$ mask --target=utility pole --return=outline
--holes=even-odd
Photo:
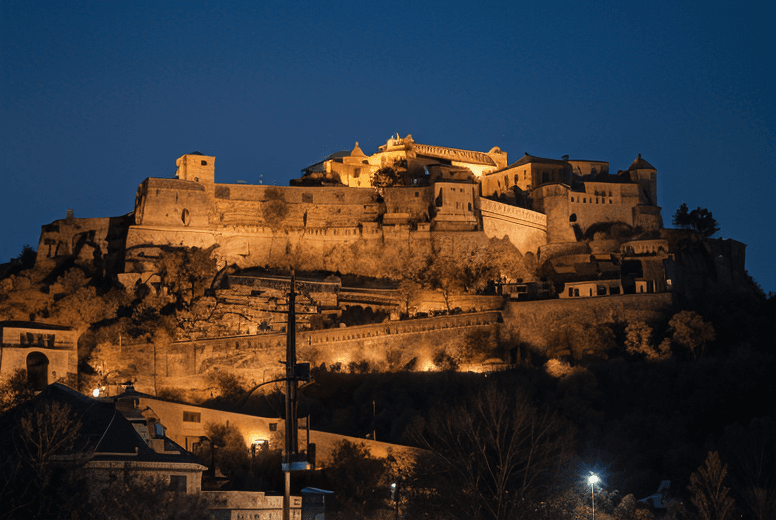
[[[295,272],[291,268],[290,291],[288,300],[287,339],[286,351],[285,408],[285,455],[283,465],[283,470],[285,474],[285,490],[283,504],[283,520],[290,520],[290,496],[292,467],[297,458],[298,445],[297,432],[296,402],[297,398],[296,364],[295,305]]]

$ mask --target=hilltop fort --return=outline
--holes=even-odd
[[[71,262],[120,282],[129,292],[144,287],[162,298],[170,288],[163,283],[173,264],[191,269],[197,262],[191,251],[216,262],[207,289],[188,286],[173,343],[160,350],[149,343],[121,351],[126,363],[141,367],[163,355],[168,384],[181,384],[181,377],[202,376],[220,368],[250,374],[273,369],[282,346],[288,288],[287,268],[293,267],[301,273],[297,313],[302,330],[300,358],[315,364],[401,370],[470,362],[515,363],[525,348],[547,355],[588,355],[587,346],[575,352],[572,339],[558,339],[561,327],[575,320],[591,324],[609,317],[650,321],[666,311],[675,297],[709,285],[730,290],[745,285],[744,245],[733,240],[688,240],[687,232],[664,228],[657,193],[657,169],[639,154],[627,168],[611,174],[608,161],[536,157],[527,153],[512,163],[498,146],[484,152],[422,144],[396,134],[369,156],[357,144],[303,169],[289,187],[216,183],[215,157],[195,152],[178,158],[175,178],[148,177],[139,184],[132,213],[120,217],[81,219],[69,215],[42,228],[35,267],[45,270]],[[502,349],[505,336],[522,342]],[[523,299],[539,300],[528,306],[516,302]]]
[[[488,153],[419,144],[410,135],[390,138],[374,155],[366,156],[357,144],[351,152],[340,152],[303,170],[303,175],[288,187],[216,183],[215,158],[195,152],[178,158],[176,179],[148,178],[138,187],[134,211],[126,217],[95,219],[66,218],[43,227],[39,245],[38,263],[49,263],[74,254],[87,261],[98,261],[109,273],[118,275],[125,284],[145,279],[155,271],[154,259],[161,246],[213,248],[220,265],[288,267],[288,254],[302,254],[311,260],[309,267],[333,272],[374,275],[373,267],[346,259],[335,253],[347,246],[365,251],[400,250],[412,258],[478,248],[489,238],[507,238],[522,255],[534,256],[540,265],[556,257],[591,253],[578,246],[585,233],[607,224],[623,225],[653,238],[620,245],[619,250],[603,252],[629,257],[668,251],[660,230],[664,227],[657,199],[657,170],[639,155],[627,169],[610,175],[608,162],[598,160],[548,159],[526,155],[509,164],[506,153],[494,146]],[[651,285],[664,287],[665,275],[648,268]],[[596,251],[596,260],[606,260]]]

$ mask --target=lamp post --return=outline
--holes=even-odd
[[[591,487],[592,514],[592,520],[595,520],[595,515],[594,494],[594,485],[600,481],[599,477],[596,475],[591,473],[587,480]]]

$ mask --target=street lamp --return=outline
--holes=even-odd
[[[595,484],[599,482],[600,480],[598,476],[592,473],[587,480],[591,487],[592,514],[592,520],[595,520],[594,493],[594,488]]]

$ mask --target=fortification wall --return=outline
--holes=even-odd
[[[551,349],[558,346],[549,344],[553,337],[558,337],[560,329],[571,323],[582,324],[595,324],[608,323],[615,319],[630,321],[639,320],[652,323],[662,318],[672,305],[672,293],[653,293],[612,296],[572,300],[566,299],[518,302],[508,302],[503,312],[504,326],[513,339],[523,342],[534,352],[545,354]]]
[[[309,270],[319,269],[342,273],[397,278],[406,268],[409,257],[418,262],[424,261],[435,251],[446,254],[463,249],[470,250],[485,246],[488,238],[480,231],[457,232],[429,231],[428,227],[413,229],[408,225],[365,225],[345,227],[307,227],[278,229],[267,226],[251,226],[231,225],[202,229],[156,226],[130,226],[126,241],[127,259],[126,272],[155,272],[154,262],[162,246],[206,248],[217,244],[214,253],[218,260],[218,267],[235,264],[239,267],[265,266],[284,267],[294,264],[300,269]]]
[[[217,225],[269,225],[273,227],[299,227],[310,226],[331,227],[357,226],[362,222],[377,221],[378,215],[385,210],[378,201],[376,191],[369,189],[327,187],[327,188],[233,185],[217,185],[215,194],[216,202],[216,214],[213,222]]]
[[[479,202],[483,225],[483,230],[486,236],[500,239],[506,236],[521,253],[531,252],[536,254],[539,248],[546,243],[547,219],[544,214],[482,198]]]
[[[135,223],[139,225],[184,227],[202,228],[208,225],[209,216],[212,210],[212,205],[203,185],[193,181],[169,179],[146,178],[138,188],[135,205]]]
[[[98,271],[102,270],[107,274],[121,272],[124,267],[124,252],[126,233],[131,220],[131,216],[103,218],[69,218],[58,220],[42,227],[37,251],[36,266],[50,270],[58,261],[71,258],[77,263]]]
[[[420,187],[411,186],[407,187],[386,188],[384,192],[384,197],[387,214],[396,213],[404,213],[408,215],[408,219],[423,222],[429,221],[429,206],[433,204],[433,200],[434,192],[433,187],[429,186]]]
[[[340,366],[346,371],[351,363],[379,370],[400,370],[410,365],[410,369],[421,370],[433,367],[433,357],[442,351],[454,355],[464,350],[471,336],[486,341],[480,348],[494,348],[498,338],[501,316],[500,311],[492,311],[333,329],[297,333],[297,360],[315,365]],[[146,388],[153,376],[146,367],[157,366],[157,386],[183,386],[191,388],[208,386],[205,375],[216,370],[238,374],[254,384],[270,379],[282,370],[277,361],[285,356],[285,334],[260,334],[260,335],[207,339],[175,343],[165,347],[158,347],[148,344],[124,346],[121,353],[123,364],[140,370],[138,383]]]
[[[634,184],[594,183],[585,183],[585,193],[569,192],[569,204],[570,220],[577,223],[582,231],[587,230],[591,225],[601,222],[623,222],[629,225],[633,225],[633,209],[638,203],[638,186]]]

